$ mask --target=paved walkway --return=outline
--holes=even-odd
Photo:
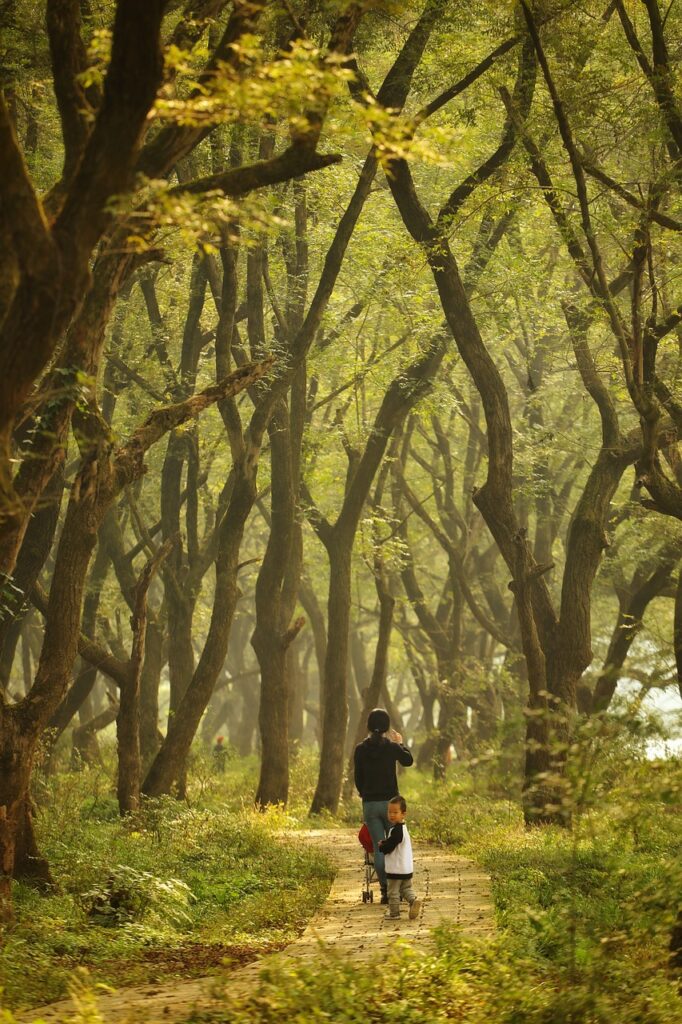
[[[302,935],[278,956],[303,961],[320,958],[320,941],[336,953],[355,961],[368,960],[390,947],[399,936],[421,950],[432,945],[431,930],[441,923],[455,924],[468,936],[490,936],[494,930],[489,878],[470,860],[452,855],[440,848],[415,844],[415,890],[423,902],[419,919],[410,922],[405,908],[399,921],[384,920],[384,908],[377,903],[364,904],[361,897],[364,879],[364,865],[355,830],[317,830],[300,833],[305,843],[319,845],[337,861],[338,872],[326,902]],[[105,1024],[164,1024],[185,1019],[192,1008],[211,1009],[221,1004],[221,989],[228,990],[231,997],[255,984],[264,961],[256,961],[224,976],[137,987],[101,996],[98,1003]],[[49,1024],[65,1019],[73,1010],[71,1000],[64,1000],[19,1016],[20,1021],[39,1020]]]

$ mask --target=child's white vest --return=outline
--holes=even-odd
[[[403,838],[393,851],[385,855],[385,871],[388,876],[409,876],[413,874],[413,857],[411,840],[409,834],[406,823],[402,822]]]

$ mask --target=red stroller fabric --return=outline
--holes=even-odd
[[[358,834],[358,840],[367,853],[373,853],[374,848],[371,836],[368,828],[366,824],[363,824]]]

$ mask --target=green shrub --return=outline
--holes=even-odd
[[[78,897],[87,915],[101,924],[112,926],[128,922],[150,919],[175,925],[185,925],[191,921],[188,910],[192,896],[189,886],[177,878],[161,879],[150,873],[119,863],[111,868],[105,880]]]

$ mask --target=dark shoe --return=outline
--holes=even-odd
[[[388,899],[388,895],[387,890],[386,890],[381,889],[381,898],[380,903],[383,905],[388,905],[389,900]]]

